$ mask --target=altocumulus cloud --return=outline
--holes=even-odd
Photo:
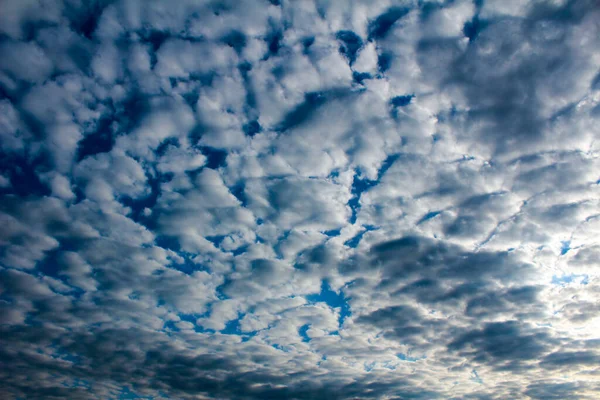
[[[600,6],[596,0],[383,0],[379,1],[201,0],[2,0],[0,4],[0,395],[4,399],[597,399],[600,395],[600,24]]]

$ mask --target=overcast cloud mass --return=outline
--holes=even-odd
[[[63,0],[1,0],[0,5],[0,398],[7,399],[599,399],[600,390],[600,3],[596,0]]]

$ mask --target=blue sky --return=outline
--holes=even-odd
[[[280,0],[26,0],[2,0],[0,10],[0,398],[13,399],[594,399],[599,397],[600,351],[600,241],[600,8],[595,0]]]

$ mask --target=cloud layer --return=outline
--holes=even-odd
[[[600,175],[600,8],[595,0],[279,1],[5,0],[0,5],[0,397],[10,399],[507,399],[595,399],[600,394]]]

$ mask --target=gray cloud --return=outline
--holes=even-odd
[[[8,399],[178,398],[235,399],[397,399],[596,398],[600,317],[598,153],[600,13],[595,1],[252,1],[5,1],[0,4],[0,395]]]

